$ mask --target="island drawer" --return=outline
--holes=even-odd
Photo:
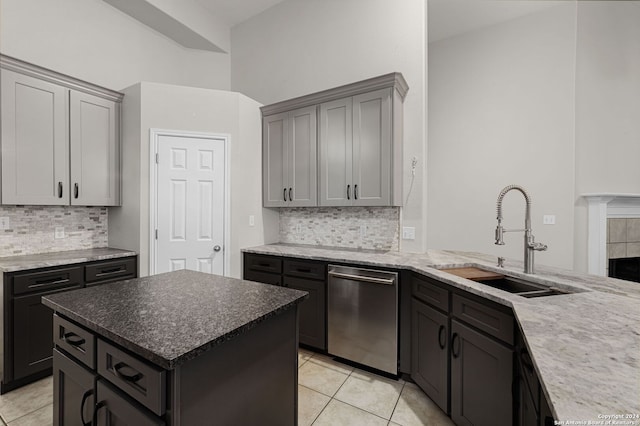
[[[435,284],[429,279],[420,275],[414,274],[412,277],[412,295],[418,299],[429,304],[438,309],[446,313],[449,313],[449,291]]]
[[[249,270],[267,272],[272,273],[276,273],[280,274],[282,271],[282,259],[278,257],[270,256],[266,255],[250,254],[246,254],[244,259],[245,263],[245,268]]]
[[[149,363],[131,355],[101,339],[98,339],[97,350],[97,368],[98,374],[107,379],[113,384],[159,416],[163,415],[166,409],[165,376],[165,371]]]
[[[38,272],[27,272],[14,275],[13,280],[13,292],[15,295],[33,292],[43,292],[82,284],[82,267],[68,267],[66,268],[59,268]]]
[[[94,264],[89,264],[85,266],[85,280],[87,284],[99,282],[110,281],[118,279],[134,278],[136,275],[136,257],[131,258],[124,258],[106,262],[105,261],[97,262]]]
[[[454,316],[467,323],[509,344],[513,345],[514,341],[514,320],[512,316],[484,304],[454,293],[453,297],[452,312]]]
[[[73,357],[84,364],[91,369],[95,369],[95,354],[96,338],[92,333],[55,314],[53,317],[53,336],[54,344],[63,349]]]
[[[284,274],[290,276],[319,280],[325,280],[326,276],[326,263],[320,262],[309,261],[289,259],[285,259],[283,263]]]

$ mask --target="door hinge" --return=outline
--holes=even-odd
[[[156,164],[159,164],[159,155],[157,152],[155,155],[155,160]]]
[[[158,229],[156,229],[155,232],[155,238],[157,241],[158,237]]]

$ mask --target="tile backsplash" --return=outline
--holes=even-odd
[[[9,228],[0,230],[0,257],[70,250],[106,247],[108,243],[108,213],[106,207],[44,206],[0,206],[0,218],[9,218]],[[64,238],[55,239],[55,227],[64,227]]]
[[[279,215],[280,227],[280,242],[285,243],[305,244],[364,249],[387,250],[399,250],[399,227],[400,209],[396,207],[319,207],[317,208],[282,208]]]
[[[607,248],[608,258],[621,258],[640,257],[640,218],[611,218],[607,220]]]

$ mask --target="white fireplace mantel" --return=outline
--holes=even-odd
[[[588,273],[605,276],[607,267],[607,218],[640,218],[640,194],[602,193],[582,194],[587,201],[588,205]]]

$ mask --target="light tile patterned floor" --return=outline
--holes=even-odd
[[[298,356],[299,364],[298,397],[299,409],[298,420],[300,426],[338,426],[342,425],[355,426],[363,425],[368,426],[412,426],[416,425],[443,426],[454,426],[451,421],[416,385],[401,380],[395,381],[339,363],[326,356],[301,349]],[[52,424],[52,376],[34,383],[0,396],[0,426],[46,426]]]

